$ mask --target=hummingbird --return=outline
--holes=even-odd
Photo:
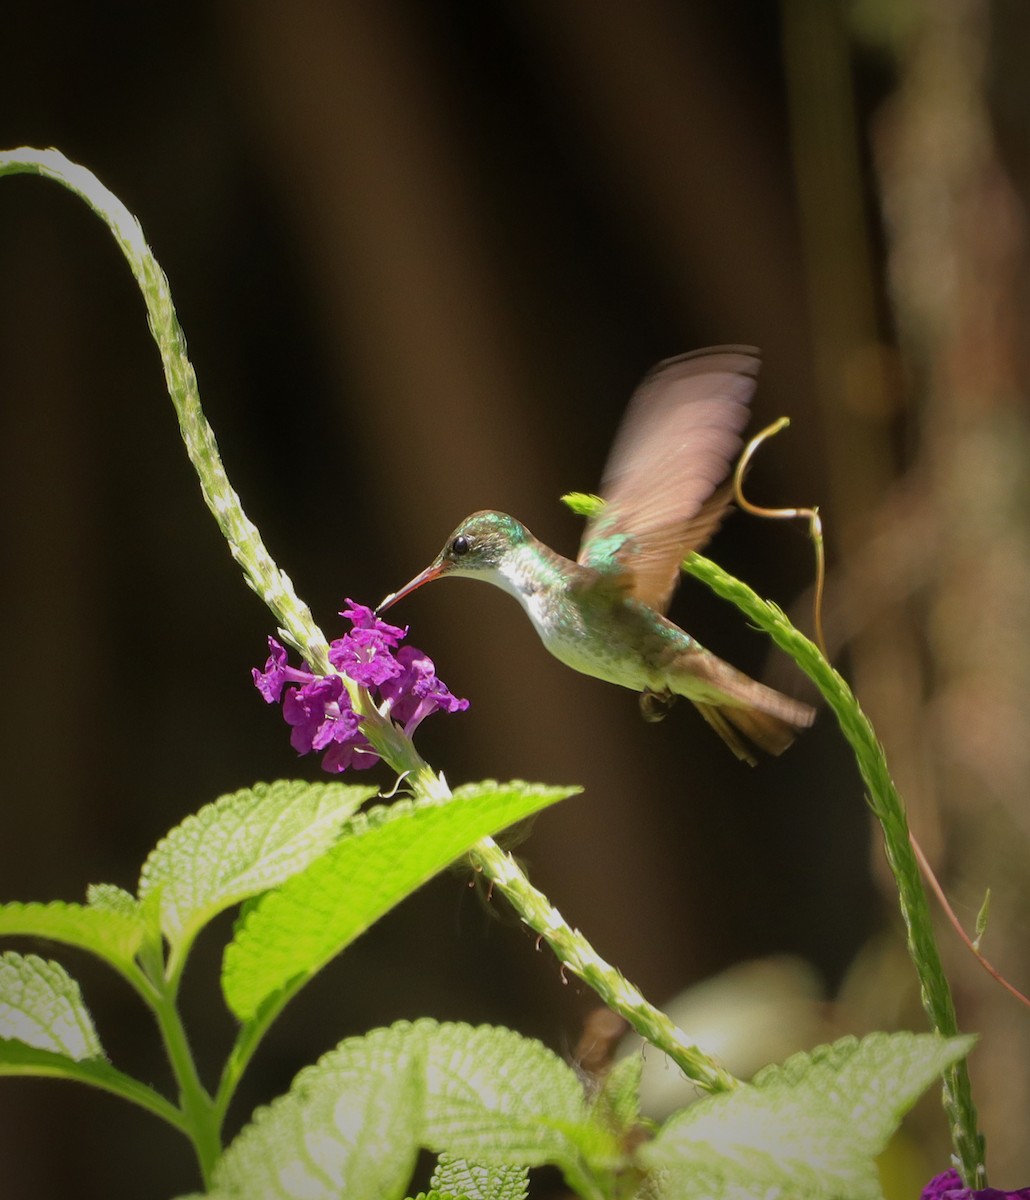
[[[431,564],[378,606],[381,612],[429,581],[450,575],[484,580],[511,594],[525,611],[549,653],[574,670],[639,692],[644,718],[658,720],[675,697],[687,697],[740,760],[755,764],[752,745],[777,756],[791,744],[797,731],[813,724],[814,709],[754,680],[710,652],[665,616],[685,556],[703,546],[718,528],[732,501],[729,467],[740,452],[760,362],[757,348],[717,345],[659,362],[644,378],[632,396],[607,461],[599,491],[606,504],[586,525],[576,562],[553,551],[512,516],[491,509],[474,512],[459,524]]]

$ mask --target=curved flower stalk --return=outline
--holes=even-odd
[[[886,857],[898,891],[899,905],[907,932],[909,954],[918,976],[922,1005],[935,1031],[945,1038],[957,1035],[958,1026],[954,1003],[937,942],[930,906],[910,838],[906,809],[891,776],[884,753],[870,723],[844,678],[828,663],[819,649],[793,626],[782,611],[710,561],[695,554],[684,568],[738,607],[772,638],[820,688],[855,756],[867,793],[867,802],[881,827]],[[964,1060],[946,1069],[943,1075],[943,1104],[951,1126],[952,1141],[965,1178],[974,1188],[985,1184],[985,1148]]]
[[[297,649],[313,676],[340,679],[341,684],[327,684],[343,714],[343,698],[360,720],[360,731],[373,751],[402,777],[415,796],[442,799],[451,795],[445,781],[422,759],[402,725],[410,725],[416,713],[406,715],[402,697],[377,707],[367,687],[330,662],[330,645],[285,573],[278,568],[229,482],[213,432],[203,412],[195,373],[187,354],[185,336],[174,311],[168,280],[146,243],[138,220],[92,173],[55,150],[21,149],[0,153],[0,174],[34,173],[59,183],[81,197],[108,226],[127,260],[142,293],[187,452],[199,478],[203,496],[247,582],[272,611],[284,640]],[[488,837],[477,843],[469,855],[474,868],[510,901],[521,919],[548,944],[564,967],[584,980],[644,1038],[662,1050],[699,1086],[713,1092],[733,1089],[738,1082],[696,1046],[588,943],[529,882],[511,857]]]
[[[852,749],[867,791],[867,801],[882,829],[886,857],[898,890],[899,905],[907,932],[909,953],[917,974],[923,1007],[936,1033],[951,1038],[959,1032],[954,1003],[936,939],[931,911],[910,837],[905,806],[895,786],[876,734],[845,679],[832,667],[818,647],[793,626],[779,607],[759,597],[752,589],[703,556],[694,553],[682,565],[683,569],[705,583],[713,592],[734,604],[812,679],[835,714],[842,733]],[[974,1187],[982,1187],[986,1180],[984,1139],[979,1127],[968,1071],[963,1060],[947,1068],[943,1074],[943,1104],[950,1123],[953,1145],[965,1179]],[[591,516],[604,502],[596,496],[573,492],[562,499],[580,515]]]

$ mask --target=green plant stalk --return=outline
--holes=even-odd
[[[853,750],[867,791],[868,803],[881,826],[888,863],[895,880],[911,958],[919,980],[922,1004],[935,1031],[948,1038],[959,1033],[954,1005],[935,935],[931,910],[911,842],[905,808],[891,777],[881,745],[846,681],[832,668],[816,645],[797,630],[777,606],[760,598],[753,590],[704,557],[694,554],[683,564],[684,569],[734,605],[766,633],[812,679],[836,715],[841,731]],[[953,1144],[965,1182],[974,1189],[986,1186],[984,1138],[980,1131],[965,1061],[946,1069],[943,1076],[943,1101]]]
[[[295,988],[286,990],[267,1004],[252,1018],[240,1026],[232,1048],[224,1065],[218,1087],[213,1100],[215,1117],[221,1125],[248,1064],[256,1051],[266,1031],[295,993]]]
[[[91,1080],[94,1084],[153,1113],[187,1136],[197,1146],[193,1131],[195,1113],[187,1110],[187,1106],[178,1107],[150,1086],[112,1067],[107,1078]],[[134,962],[128,970],[118,968],[118,973],[128,983],[154,1015],[166,1047],[178,1041],[183,1032],[179,1022],[178,1033],[168,1028],[168,1010],[174,1003],[176,982],[168,989],[160,982],[160,969],[154,976]],[[184,1094],[193,1087],[189,1081],[183,1086],[179,1067],[169,1051],[174,1073]],[[181,1044],[188,1060],[188,1072],[199,1088],[199,1082],[183,1036]],[[144,946],[140,956],[146,959],[147,951]],[[195,1111],[203,1112],[203,1103]],[[174,1013],[174,1020],[178,1023],[178,1014]]]
[[[269,606],[283,634],[316,672],[329,673],[328,644],[307,606],[298,597],[288,576],[278,568],[228,480],[213,432],[202,411],[195,372],[187,356],[186,339],[174,311],[168,280],[148,247],[139,224],[126,207],[86,169],[71,162],[57,151],[24,148],[0,154],[0,174],[35,173],[58,182],[82,198],[109,227],[127,260],[141,290],[186,449],[199,477],[203,496],[249,585]],[[699,1086],[712,1092],[732,1088],[738,1082],[698,1048],[613,967],[600,957],[581,933],[569,927],[543,895],[533,888],[513,860],[490,839],[483,839],[469,853],[474,866],[509,900],[521,919],[545,941],[566,968],[584,980],[635,1029],[665,1053]],[[428,766],[402,731],[374,707],[366,692],[345,679],[364,724],[362,728],[375,748],[417,795],[440,798],[450,795],[445,781]],[[238,1054],[214,1104],[221,1112],[258,1039],[249,1036],[237,1048]],[[205,1146],[197,1146],[203,1168],[209,1152]],[[169,1052],[179,1052],[174,1037]]]
[[[529,881],[509,854],[500,849],[492,839],[483,839],[470,852],[472,862],[494,886],[504,894],[523,921],[548,943],[563,966],[587,983],[613,1011],[624,1017],[643,1038],[666,1053],[694,1083],[709,1092],[729,1091],[739,1082],[709,1056],[692,1044],[682,1030],[665,1014],[648,1003],[636,987],[623,977],[618,970],[599,956],[585,937],[567,924],[558,911]]]
[[[201,1083],[177,1007],[171,997],[162,995],[153,1006],[167,1055],[179,1088],[183,1128],[193,1144],[205,1187],[210,1184],[212,1172],[221,1153],[220,1122],[211,1098]]]

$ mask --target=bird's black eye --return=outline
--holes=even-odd
[[[456,556],[463,556],[472,548],[472,541],[467,535],[460,535],[455,537],[451,545],[451,552]]]

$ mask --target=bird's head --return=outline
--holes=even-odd
[[[483,510],[467,516],[448,537],[443,548],[431,564],[402,588],[386,597],[380,604],[377,611],[383,611],[424,584],[446,575],[457,575],[471,578],[492,576],[498,572],[507,554],[525,544],[531,536],[521,523],[505,513],[489,510]]]

